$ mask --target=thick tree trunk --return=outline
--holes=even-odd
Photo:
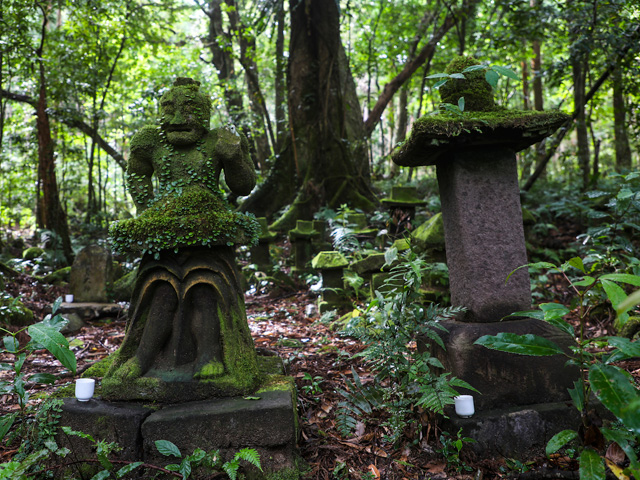
[[[290,145],[285,155],[280,155],[276,163],[274,175],[288,177],[288,183],[296,182],[295,199],[291,198],[279,205],[272,203],[266,208],[261,204],[261,210],[274,212],[293,200],[293,204],[273,227],[282,230],[292,227],[297,219],[310,219],[323,204],[336,209],[343,203],[355,208],[372,209],[375,198],[370,189],[369,167],[363,143],[364,130],[354,83],[340,38],[338,9],[334,1],[306,0],[301,2],[291,2],[291,33],[288,72],[288,85],[290,132]],[[282,203],[282,193],[272,190],[266,192],[260,187],[241,208],[256,212],[249,207],[256,204],[256,198],[269,201],[273,195]]]
[[[622,71],[620,65],[612,72],[613,94],[614,129],[615,143],[616,170],[619,172],[625,170],[631,169],[631,151],[627,132],[626,115],[626,103],[624,97]]]

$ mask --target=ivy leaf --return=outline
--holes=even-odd
[[[144,462],[133,462],[133,463],[126,465],[116,472],[116,476],[117,478],[121,478],[128,474],[135,469],[144,464],[142,463]]]
[[[443,85],[447,83],[448,79],[444,79],[435,83],[433,86],[434,89],[438,89],[439,88]]]
[[[468,73],[480,70],[484,70],[488,68],[487,67],[483,65],[473,65],[466,68],[461,72],[464,73]]]
[[[426,77],[427,79],[442,78],[449,78],[450,76],[449,74],[443,73],[435,73],[437,74],[433,74]]]
[[[463,112],[465,107],[465,101],[464,97],[460,97],[458,100],[458,107],[461,112]]]
[[[465,79],[465,76],[461,73],[454,73],[450,75],[450,78],[459,79]]]

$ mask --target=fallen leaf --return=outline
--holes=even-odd
[[[623,469],[617,465],[607,458],[605,458],[605,462],[606,464],[614,475],[620,480],[629,480],[629,477],[627,476],[623,473]]]
[[[380,480],[380,473],[376,466],[372,464],[371,464],[366,468],[374,475],[374,479],[376,480]]]
[[[620,446],[615,442],[614,442],[609,445],[605,454],[605,458],[618,465],[622,465],[626,458],[626,455]]]
[[[373,446],[369,446],[365,448],[366,453],[371,453],[383,458],[389,457],[388,456],[388,454],[382,449],[378,447]]]

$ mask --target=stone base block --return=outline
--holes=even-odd
[[[298,426],[294,384],[290,380],[266,386],[267,391],[259,391],[250,397],[238,397],[218,398],[172,405],[157,406],[153,409],[144,407],[140,404],[111,402],[93,399],[88,402],[79,402],[75,399],[65,399],[60,424],[90,435],[95,439],[116,442],[124,448],[116,459],[134,461],[141,461],[161,466],[171,463],[175,458],[162,456],[155,447],[155,440],[167,440],[173,442],[184,456],[192,454],[197,447],[206,451],[219,450],[223,460],[230,460],[241,448],[254,448],[260,454],[262,467],[265,472],[270,472],[296,468],[296,449]],[[60,433],[58,440],[60,445],[68,446],[80,458],[96,458],[88,440]]]
[[[563,402],[558,402],[483,411],[476,409],[476,414],[470,418],[461,418],[456,416],[452,409],[448,413],[450,418],[444,420],[442,428],[454,436],[462,428],[462,436],[473,438],[476,442],[468,445],[479,457],[498,456],[522,460],[544,455],[546,444],[553,435],[565,429],[577,429],[580,424],[579,412],[569,403]]]
[[[141,427],[146,417],[151,413],[152,409],[143,407],[139,404],[110,402],[93,399],[86,402],[81,402],[74,398],[65,398],[59,423],[60,426],[68,426],[73,430],[89,434],[96,440],[104,440],[108,442],[116,442],[124,449],[116,455],[118,460],[134,461],[140,459],[142,454],[142,442]],[[94,454],[91,441],[75,436],[68,436],[61,432],[58,436],[58,444],[69,448],[80,458],[92,458]]]
[[[296,411],[291,391],[287,389],[259,392],[250,400],[240,397],[214,399],[168,406],[148,416],[142,426],[143,448],[143,461],[159,464],[167,460],[155,448],[155,440],[169,440],[178,446],[183,454],[191,454],[197,447],[205,450],[220,449],[222,456],[233,456],[240,448],[254,448],[260,453],[263,470],[277,470],[294,467],[294,451],[297,439],[297,422]]]
[[[495,351],[473,343],[483,335],[496,335],[501,332],[510,332],[518,334],[533,334],[544,337],[566,348],[574,341],[568,336],[545,322],[532,319],[519,320],[488,323],[471,323],[452,321],[446,321],[441,323],[449,332],[440,334],[446,347],[446,352],[434,347],[434,352],[443,363],[445,370],[466,381],[481,393],[463,392],[473,394],[477,408],[484,409],[567,401],[570,399],[567,389],[573,387],[573,382],[579,378],[578,368],[565,366],[566,358],[560,355],[541,357],[526,356]]]

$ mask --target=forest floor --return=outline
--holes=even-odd
[[[373,381],[373,375],[356,355],[364,346],[342,336],[328,323],[323,323],[317,314],[309,317],[309,305],[315,305],[316,297],[305,288],[246,296],[247,315],[256,346],[275,351],[284,359],[289,374],[295,378],[298,389],[298,409],[302,431],[298,447],[310,469],[305,478],[328,480],[362,479],[459,479],[542,478],[543,471],[555,471],[558,476],[544,478],[577,478],[577,462],[559,455],[552,459],[538,458],[526,462],[504,458],[477,458],[463,449],[459,464],[447,462],[442,453],[441,432],[435,419],[425,413],[421,416],[423,425],[422,431],[406,431],[400,444],[394,447],[385,442],[384,413],[357,425],[355,437],[345,438],[341,436],[335,425],[335,413],[342,398],[337,390],[345,388],[344,377],[350,377],[353,367],[364,383]],[[126,318],[106,318],[90,322],[72,337],[79,373],[95,362],[116,350],[124,337]],[[18,296],[41,320],[55,299],[66,292],[65,288],[40,285],[26,274],[8,282],[7,289],[12,295]],[[74,380],[47,352],[43,351],[27,359],[24,367],[27,373],[44,372],[59,375],[55,386],[29,385],[33,399],[45,398],[56,388]],[[3,394],[0,398],[0,415],[19,410],[15,397]],[[19,440],[0,447],[0,462],[8,462],[19,446]],[[607,324],[596,322],[588,327],[593,335],[607,334]],[[624,365],[636,378],[640,378],[640,359]],[[564,290],[560,279],[556,278],[557,285],[550,285],[550,289]]]

